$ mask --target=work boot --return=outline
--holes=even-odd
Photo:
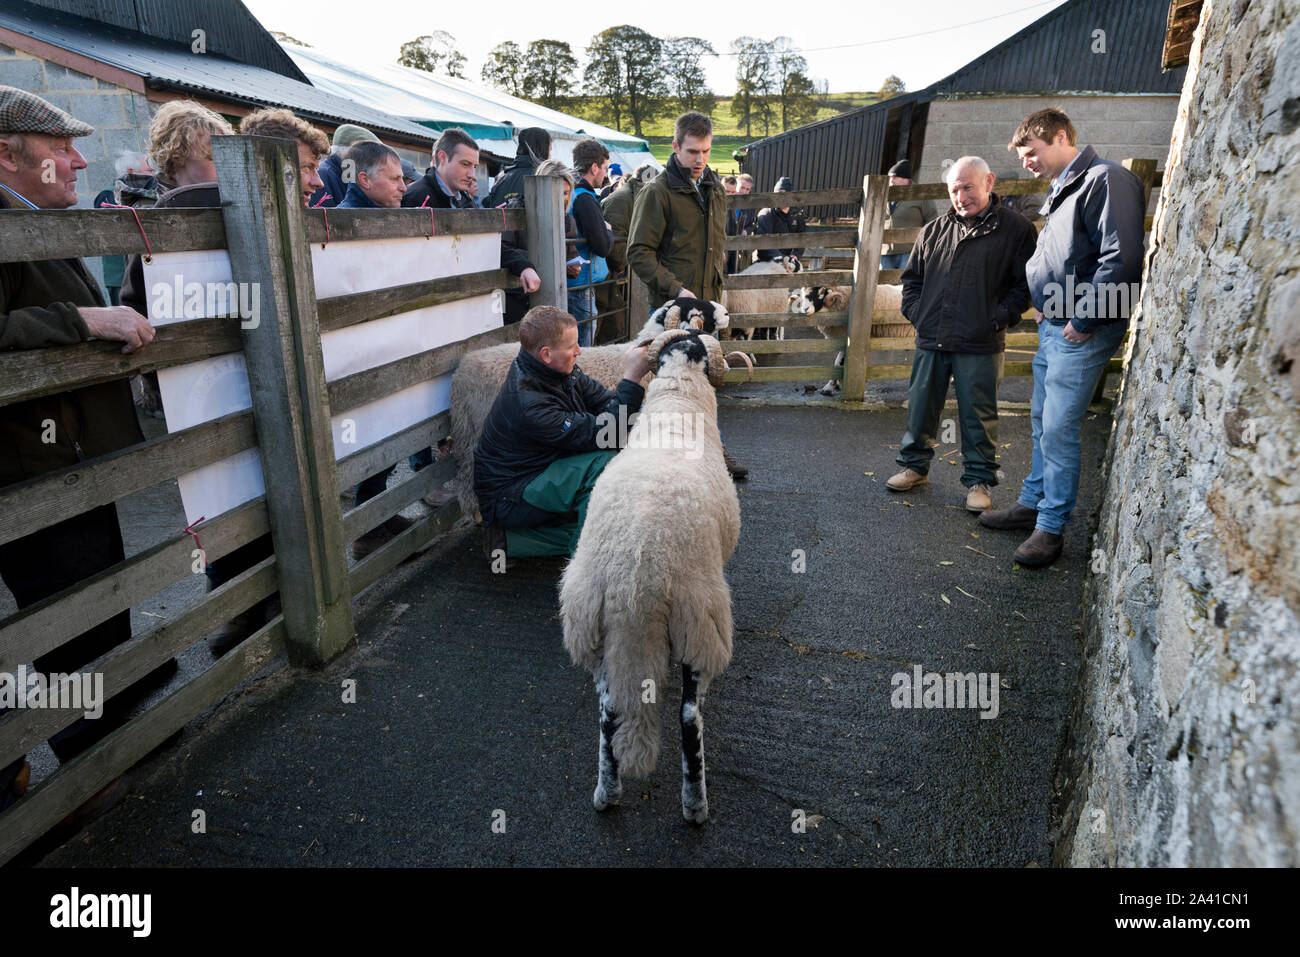
[[[966,499],[966,509],[971,512],[982,513],[987,510],[991,509],[992,503],[989,487],[985,484],[979,483],[969,488]]]
[[[1019,546],[1014,555],[1016,563],[1026,567],[1042,567],[1052,564],[1060,555],[1063,549],[1063,536],[1038,529],[1035,529],[1028,539]]]
[[[928,475],[920,473],[910,468],[906,468],[894,475],[886,481],[886,486],[890,491],[903,492],[924,485],[928,484]]]
[[[742,480],[746,479],[748,473],[748,469],[736,461],[724,447],[723,452],[724,463],[733,480]]]
[[[1015,530],[1019,529],[1034,530],[1037,517],[1037,510],[1029,508],[1017,502],[1008,508],[997,510],[987,510],[980,514],[979,522],[986,527],[1003,530]]]
[[[209,635],[206,640],[210,651],[215,658],[220,658],[237,645],[243,642],[255,629],[251,610],[246,610],[221,626]]]
[[[455,479],[446,482],[442,485],[435,488],[421,497],[421,501],[426,505],[432,508],[437,509],[457,498],[457,492],[454,486]]]

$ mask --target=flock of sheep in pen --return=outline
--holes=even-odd
[[[732,646],[730,591],[722,570],[737,545],[740,527],[739,499],[724,462],[717,422],[716,390],[728,368],[719,338],[751,338],[754,331],[730,328],[729,314],[788,312],[801,315],[848,309],[848,288],[728,290],[726,305],[689,300],[665,303],[633,340],[649,344],[650,369],[644,402],[623,450],[605,467],[592,492],[578,546],[562,577],[560,592],[564,645],[574,662],[591,671],[599,699],[598,771],[593,803],[598,811],[620,803],[623,777],[646,777],[656,765],[662,734],[657,695],[674,660],[681,665],[682,812],[686,820],[699,825],[708,820],[701,703],[706,688],[730,661]],[[458,458],[456,482],[461,510],[478,521],[473,455],[485,419],[519,349],[510,342],[465,355],[453,380],[451,396],[452,446]],[[578,365],[586,374],[613,389],[622,376],[628,343],[584,349]],[[796,271],[797,261],[753,263],[743,274]],[[691,489],[665,507],[662,489]],[[845,336],[845,326],[817,327],[828,339]],[[692,435],[673,437],[690,420]],[[827,382],[822,391],[830,393],[839,383]]]

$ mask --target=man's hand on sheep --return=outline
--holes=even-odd
[[[519,278],[524,292],[530,294],[539,290],[541,285],[540,275],[531,267],[523,270]]]
[[[624,378],[638,383],[650,372],[650,365],[648,357],[648,344],[628,349],[625,358]]]

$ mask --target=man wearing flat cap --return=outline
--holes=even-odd
[[[108,306],[80,258],[0,263],[0,350],[37,349],[98,339],[124,343],[121,352],[132,353],[151,342],[155,332],[146,318],[127,306]],[[0,407],[0,488],[143,442],[128,382],[125,378]],[[94,130],[36,95],[0,85],[0,217],[21,209],[64,209],[77,203],[77,172],[87,165],[73,141]],[[109,503],[0,546],[0,574],[21,610],[125,559],[115,505]],[[132,637],[128,609],[76,636],[70,634],[59,647],[35,659],[36,671],[73,673]],[[106,702],[103,716],[94,721],[82,717],[49,740],[61,762],[81,752],[119,725],[145,685],[166,676],[161,669]],[[0,810],[13,801],[25,786],[27,766],[21,757],[0,771]],[[49,349],[45,357],[52,368],[59,363],[59,350]]]
[[[923,200],[902,200],[889,202],[889,215],[884,225],[884,229],[920,228],[935,218],[937,211],[931,202]],[[895,242],[882,245],[881,269],[906,269],[909,256],[914,246],[914,242]],[[888,172],[890,186],[907,186],[912,184],[912,170],[909,160],[901,160],[893,165]]]

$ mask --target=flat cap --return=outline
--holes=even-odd
[[[20,89],[8,86],[0,86],[0,134],[15,133],[31,133],[62,137],[79,137],[93,134],[94,127],[75,119],[64,111],[38,96]]]
[[[353,124],[343,123],[335,131],[332,141],[332,146],[346,147],[362,141],[379,142],[378,138],[370,131],[360,126]]]
[[[912,169],[909,160],[901,160],[892,165],[887,175],[910,179],[912,178]]]

